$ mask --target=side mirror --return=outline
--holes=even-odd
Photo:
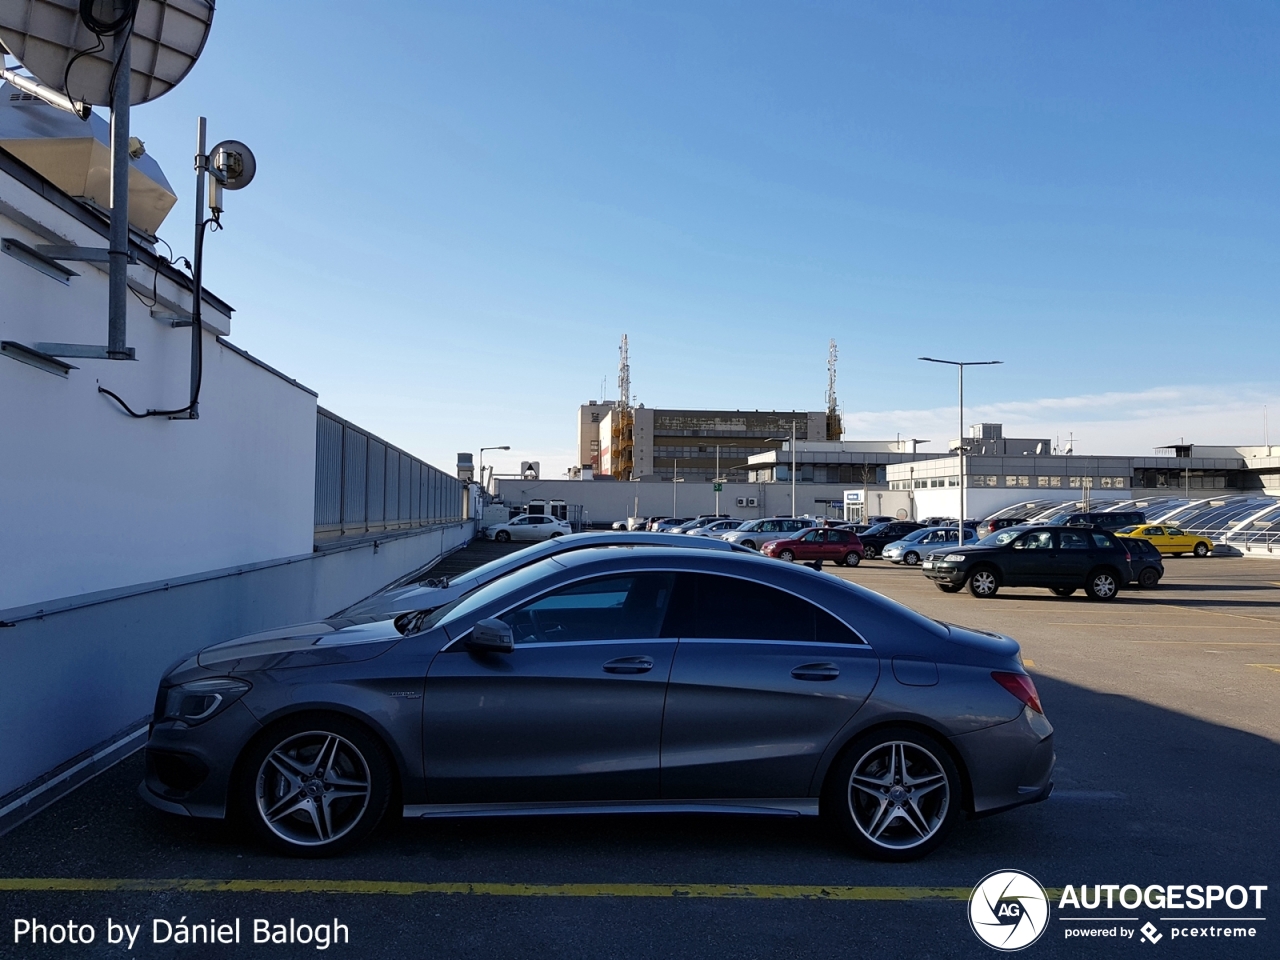
[[[512,653],[514,649],[513,633],[509,625],[499,619],[489,618],[477,622],[464,642],[467,649],[476,652]]]

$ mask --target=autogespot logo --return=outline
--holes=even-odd
[[[971,894],[969,904],[969,918],[973,931],[984,943],[998,950],[1011,951],[1021,950],[1037,941],[1047,928],[1049,915],[1048,897],[1036,878],[1017,870],[1002,870],[990,874],[981,880]]]

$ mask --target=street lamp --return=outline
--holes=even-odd
[[[680,482],[684,482],[683,478],[678,478],[678,459],[673,457],[673,508],[672,515],[674,520],[677,515],[677,510],[676,501],[678,488],[675,485]]]
[[[796,518],[796,422],[793,418],[791,422],[791,435],[789,443],[791,452],[791,494],[792,518]],[[788,442],[786,438],[769,437],[766,442]]]
[[[964,454],[963,379],[965,366],[988,365],[999,365],[1004,361],[972,361],[964,362],[926,357],[920,357],[919,360],[955,366],[958,370],[959,380],[959,434],[958,445],[959,467],[959,489],[958,548],[964,548],[965,499],[965,475]]]
[[[500,446],[480,447],[479,465],[480,481],[483,490],[488,494],[488,490],[484,476],[483,453],[487,450],[497,450],[508,451],[511,449],[509,445],[502,445]]]
[[[721,475],[720,470],[720,450],[722,445],[716,444],[716,460],[715,477],[713,481],[713,486],[715,494],[715,507],[714,511],[717,517],[720,516],[719,511],[720,487],[724,479]],[[723,445],[733,447],[739,445],[735,443]]]

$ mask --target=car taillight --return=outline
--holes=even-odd
[[[1028,675],[1020,673],[1004,672],[995,671],[991,675],[993,679],[1023,703],[1042,715],[1044,712],[1033,681]]]

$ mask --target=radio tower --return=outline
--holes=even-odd
[[[634,469],[634,413],[631,408],[630,372],[628,350],[628,336],[623,334],[619,350],[619,374],[618,378],[619,396],[618,406],[611,417],[610,473],[621,480],[630,480]]]
[[[828,382],[826,394],[827,412],[826,418],[827,424],[826,439],[831,440],[842,440],[843,429],[837,401],[836,388],[838,350],[836,341],[832,338],[829,342],[829,354],[827,363],[828,371]]]
[[[630,385],[630,373],[628,353],[628,338],[625,333],[622,337],[619,351],[620,355],[618,384],[619,390],[619,410],[626,411],[630,409],[631,396]]]

